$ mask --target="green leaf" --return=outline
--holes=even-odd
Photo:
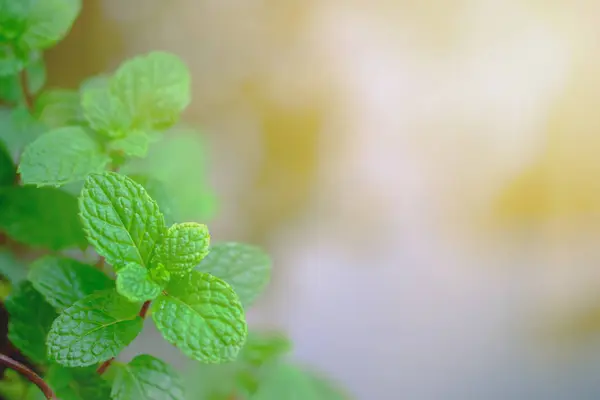
[[[55,89],[42,92],[35,102],[34,113],[37,119],[50,129],[62,127],[69,125],[75,125],[80,124],[84,121],[80,104],[80,96],[77,91],[61,89]]]
[[[148,127],[163,128],[173,124],[177,119],[180,113],[186,108],[190,101],[190,74],[185,64],[175,55],[163,52],[152,52],[146,55],[136,57],[122,64],[111,80],[111,89],[116,96],[120,97],[134,119],[134,125],[139,128]]]
[[[268,255],[264,251],[257,247],[250,245],[232,242],[226,242],[217,244],[211,247],[209,255],[203,260],[197,268],[198,270],[209,273],[222,279],[229,283],[238,294],[245,307],[251,305],[262,292],[270,280],[271,268],[271,261]]]
[[[102,174],[92,174],[86,179],[79,202],[80,210],[83,223],[89,241],[102,256],[117,270],[130,263],[147,266],[156,244],[161,241],[165,230],[164,217],[160,212],[157,204],[148,195],[143,187],[124,175],[110,172]]]
[[[139,314],[141,303],[134,303],[121,296],[114,289],[96,293],[86,297],[65,310],[53,323],[47,339],[48,355],[51,360],[68,367],[80,367],[89,366],[109,359],[115,356],[135,339],[142,329],[143,321]]]
[[[291,350],[292,344],[286,336],[278,332],[259,332],[251,331],[248,335],[247,340],[238,357],[238,361],[257,367],[261,365],[275,360]]]
[[[105,134],[110,137],[122,137],[130,127],[132,122],[132,118],[121,99],[115,96],[106,88],[94,88],[83,91],[82,98],[82,106],[84,115],[92,128]]]
[[[11,185],[15,182],[16,169],[11,156],[6,148],[3,143],[0,143],[0,186],[4,186]]]
[[[116,286],[118,292],[132,301],[145,301],[155,299],[161,292],[163,287],[152,279],[150,270],[138,264],[131,263],[119,270],[117,275]]]
[[[42,294],[49,303],[59,312],[61,312],[83,298],[96,292],[113,288],[115,283],[105,274],[101,271],[91,266],[72,259],[54,256],[46,256],[37,260],[31,265],[28,278],[32,283],[35,289]]]
[[[192,358],[207,363],[218,363],[233,360],[246,340],[247,327],[243,308],[236,294],[228,284],[221,280],[208,274],[192,271],[189,275],[180,277],[172,277],[167,289],[168,295],[161,295],[154,302],[152,306],[152,316],[158,329],[167,341],[177,346],[183,353]]]
[[[150,355],[139,355],[132,360],[129,364],[120,366],[113,384],[111,395],[111,399],[116,400],[184,400],[183,384],[180,378],[174,369],[164,362]]]
[[[109,142],[108,147],[110,151],[114,151],[122,153],[127,156],[140,157],[146,157],[151,139],[144,131],[133,131],[126,134],[128,135],[123,138]]]
[[[105,74],[99,74],[87,78],[80,84],[79,91],[82,93],[88,90],[95,89],[104,89],[109,88],[110,77]]]
[[[43,58],[38,54],[36,53],[32,55],[24,70],[27,72],[28,93],[32,95],[36,94],[43,86],[46,80],[46,68]],[[0,98],[11,103],[16,103],[22,101],[24,97],[19,74],[15,72],[15,74],[3,76],[0,75]]]
[[[50,386],[55,392],[56,396],[62,400],[105,400],[109,399],[110,393],[110,385],[98,375],[93,367],[72,369],[62,367],[58,365],[52,365],[46,373],[45,379]]]
[[[81,0],[41,0],[39,1],[30,2],[31,6],[28,11],[25,29],[21,34],[19,43],[21,47],[31,49],[45,49],[53,45],[66,36],[79,13],[81,9]]]
[[[156,261],[164,264],[167,270],[172,273],[179,274],[186,273],[191,270],[207,255],[209,250],[210,236],[207,226],[202,224],[190,222],[188,223],[181,223],[172,225],[167,231],[163,240],[158,246],[155,253]]]
[[[10,316],[8,330],[8,339],[23,353],[33,361],[40,364],[46,364],[46,336],[53,321],[58,316],[54,310],[33,287],[30,282],[24,281],[16,287],[13,293],[6,299],[5,306]]]
[[[55,129],[41,136],[27,147],[23,153],[19,169],[24,184],[34,184],[40,186],[59,186],[67,183],[84,179],[88,174],[102,171],[111,159],[103,153],[99,145],[83,128],[74,126]]]
[[[128,176],[134,181],[142,185],[150,196],[152,198],[157,202],[161,211],[164,215],[166,224],[172,225],[176,220],[173,209],[173,199],[169,192],[167,191],[165,183],[152,177],[145,175],[134,175],[136,174]]]
[[[0,107],[0,140],[3,141],[11,156],[14,158],[18,156],[26,145],[32,142],[43,132],[44,128],[39,122],[34,119],[26,108],[20,107],[12,110]]]
[[[75,197],[58,189],[53,188],[17,187],[0,188],[0,229],[17,241],[36,247],[43,247],[55,250],[59,250],[75,246],[83,247],[87,244],[77,213],[77,201]]]
[[[0,275],[4,276],[12,285],[16,285],[27,279],[27,270],[25,265],[15,258],[13,254],[6,250],[0,250]]]

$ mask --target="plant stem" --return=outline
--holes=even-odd
[[[23,68],[20,73],[19,76],[21,91],[27,107],[30,112],[33,108],[33,98],[29,91],[29,79],[28,74],[26,68]]]
[[[115,359],[114,357],[107,360],[101,364],[98,368],[96,372],[100,375],[104,374],[106,371],[110,366]],[[149,309],[151,302],[152,301],[147,301],[145,302],[144,302],[139,313],[139,316],[143,319],[145,318]]]
[[[48,400],[55,400],[57,399],[52,390],[46,382],[39,376],[34,372],[24,365],[9,357],[3,354],[0,354],[0,363],[18,372],[27,378],[31,382],[35,384],[43,393]]]

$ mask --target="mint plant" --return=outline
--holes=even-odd
[[[90,77],[76,89],[46,89],[43,52],[66,36],[80,11],[82,0],[0,0],[0,276],[0,294],[8,315],[8,335],[11,345],[0,354],[0,366],[7,367],[0,382],[0,396],[7,399],[118,400],[185,400],[184,380],[172,366],[147,353],[126,361],[118,357],[143,330],[145,319],[151,319],[166,341],[206,368],[203,381],[218,384],[223,391],[213,391],[208,383],[203,389],[208,399],[265,400],[276,395],[268,391],[281,355],[289,349],[289,342],[283,338],[253,333],[249,337],[245,313],[270,281],[271,259],[259,247],[233,242],[212,244],[208,227],[202,223],[214,210],[213,196],[206,186],[201,167],[188,165],[190,160],[203,158],[198,134],[180,122],[180,115],[191,101],[190,74],[184,62],[174,54],[156,51],[127,60],[111,74]]]

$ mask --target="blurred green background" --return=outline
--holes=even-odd
[[[77,87],[85,77],[113,69],[126,58],[155,49],[175,52],[187,62],[193,75],[193,101],[184,118],[202,131],[208,157],[190,155],[190,168],[207,169],[217,197],[217,214],[209,224],[216,239],[241,240],[265,246],[274,256],[273,285],[249,315],[253,325],[282,328],[295,340],[295,357],[333,376],[360,399],[592,399],[600,395],[600,311],[600,90],[599,3],[583,1],[501,0],[393,1],[313,1],[85,0],[83,12],[67,39],[47,53],[49,86]],[[137,341],[132,353],[141,348],[185,365],[170,348],[155,346],[159,335],[148,334]]]

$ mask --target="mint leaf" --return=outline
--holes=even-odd
[[[112,78],[110,83],[112,92],[121,99],[128,109],[130,114],[134,117],[134,125],[139,128],[148,127],[162,128],[173,124],[181,113],[190,102],[190,74],[185,64],[175,55],[163,52],[152,52],[146,55],[136,57],[122,64]]]
[[[0,186],[5,186],[12,185],[15,181],[16,168],[15,167],[11,156],[6,148],[4,144],[0,143]]]
[[[167,231],[163,240],[158,246],[156,250],[156,261],[164,264],[166,268],[169,272],[179,274],[186,273],[194,268],[208,253],[210,239],[210,235],[206,225],[191,222],[187,223],[181,223],[172,225]]]
[[[153,280],[149,270],[139,264],[131,263],[119,270],[117,275],[116,286],[118,292],[132,301],[141,301],[141,302],[154,299],[161,293],[163,287]]]
[[[55,392],[56,396],[62,400],[107,400],[110,395],[110,385],[98,375],[93,367],[72,369],[59,366],[55,364],[50,367],[47,372],[45,378],[49,385]]]
[[[152,306],[152,316],[158,329],[166,340],[175,345],[185,354],[194,359],[208,363],[219,363],[234,359],[245,342],[247,329],[243,308],[236,294],[228,284],[221,280],[208,274],[192,271],[189,275],[180,277],[172,277],[167,289],[168,295],[161,295],[154,302]]]
[[[173,208],[173,199],[168,191],[167,191],[165,183],[152,177],[145,175],[134,175],[136,174],[128,176],[132,179],[143,186],[152,199],[156,201],[161,211],[164,215],[166,224],[173,224],[176,220]]]
[[[143,187],[124,175],[110,172],[106,172],[102,174],[92,174],[86,179],[79,202],[80,211],[84,227],[89,241],[102,256],[118,270],[131,262],[147,267],[155,246],[160,241],[165,230],[164,217],[160,212],[157,204],[148,195]]]
[[[25,146],[33,141],[44,131],[44,127],[40,123],[34,119],[26,108],[20,107],[13,110],[4,108],[0,108],[0,138],[4,143],[10,154],[13,158],[17,157]]]
[[[151,139],[144,131],[133,131],[132,132],[128,132],[124,138],[113,140],[108,145],[109,150],[113,151],[120,152],[127,156],[140,157],[144,157],[146,156]]]
[[[7,250],[0,250],[0,275],[4,276],[12,285],[16,285],[27,279],[27,270],[25,265],[15,258],[13,254]]]
[[[71,182],[81,180],[91,173],[102,171],[111,159],[103,153],[98,143],[80,127],[64,127],[55,129],[41,136],[35,141],[27,146],[22,155],[19,171],[24,184],[34,184],[40,186],[59,186]]]
[[[34,53],[25,68],[27,73],[28,91],[31,94],[35,94],[44,86],[46,79],[46,68],[43,59],[40,54]],[[15,73],[10,75],[0,76],[0,98],[9,102],[17,103],[23,100],[23,91],[21,85],[19,74]]]
[[[0,229],[17,241],[36,247],[43,247],[55,250],[59,250],[75,246],[83,247],[87,244],[77,213],[77,201],[75,197],[58,189],[52,188],[41,188],[16,186],[0,188]]]
[[[77,91],[61,89],[54,89],[42,92],[35,101],[34,112],[37,119],[43,124],[49,128],[57,128],[69,125],[75,125],[80,124],[84,121],[80,104],[80,96]]]
[[[292,345],[289,339],[281,333],[277,332],[258,332],[252,331],[248,333],[247,340],[238,357],[238,361],[257,367],[268,362],[274,361],[279,357],[291,350]]]
[[[47,338],[48,355],[51,360],[68,367],[80,367],[89,366],[106,360],[117,355],[123,349],[132,342],[142,329],[143,319],[137,315],[142,304],[131,302],[121,296],[114,290],[108,290],[90,295],[77,302],[65,310],[53,323]]]
[[[183,385],[181,380],[176,371],[166,363],[150,355],[139,355],[132,360],[129,364],[120,366],[113,384],[111,396],[112,400],[184,400]]]
[[[57,315],[54,310],[33,287],[30,282],[25,281],[18,285],[5,301],[5,306],[10,316],[8,328],[8,339],[24,354],[36,363],[42,364],[46,364],[46,336],[50,329],[51,324]]]
[[[0,46],[0,77],[8,77],[13,76],[18,73],[23,68],[25,63],[22,59],[17,56],[14,49],[11,45],[2,43]],[[3,16],[1,11],[0,13],[0,32],[4,29],[2,18]]]
[[[93,88],[83,91],[81,103],[84,115],[92,128],[105,134],[110,137],[122,137],[132,124],[132,118],[122,101],[111,93],[107,88]]]
[[[49,47],[61,40],[67,34],[80,11],[81,7],[81,0],[42,0],[28,2],[30,6],[27,12],[27,16],[25,28],[20,37],[19,43],[22,48],[33,49],[44,49]]]
[[[37,260],[31,265],[28,278],[32,283],[35,289],[42,294],[49,303],[59,312],[61,312],[83,298],[98,291],[109,289],[114,287],[113,281],[105,274],[101,271],[91,266],[72,259],[54,256],[46,256]]]
[[[258,247],[250,245],[232,242],[226,242],[217,244],[211,247],[209,255],[203,260],[197,268],[198,270],[209,273],[222,279],[229,283],[234,289],[245,307],[251,305],[262,292],[270,280],[271,268],[271,261],[268,255]]]

